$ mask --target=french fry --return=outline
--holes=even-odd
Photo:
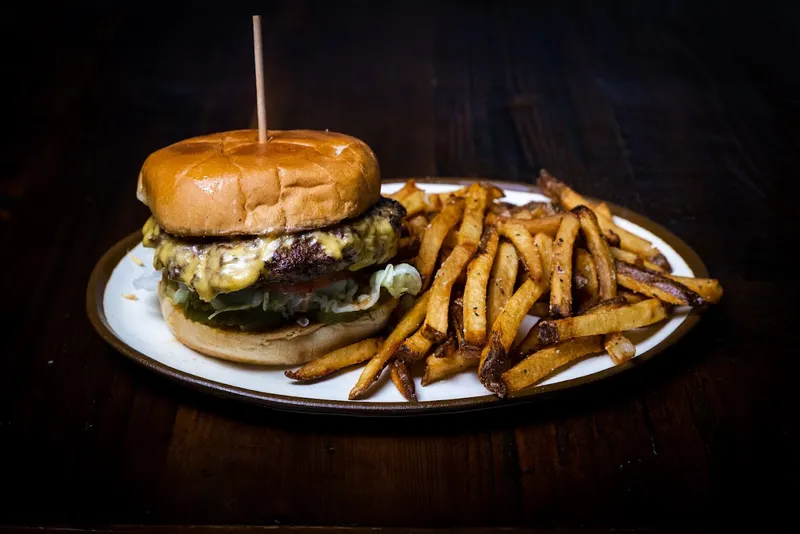
[[[594,211],[596,212],[598,216],[602,216],[609,219],[612,219],[612,213],[607,203],[603,201],[603,202],[596,203],[593,207]]]
[[[478,185],[486,191],[487,201],[492,204],[496,200],[504,197],[505,195],[504,191],[500,188],[492,184],[484,182],[479,182],[476,184],[472,184],[453,191],[441,193],[434,193],[428,194],[429,202],[433,206],[437,201],[442,205],[453,199],[458,198],[462,199],[468,196],[470,188],[474,185]]]
[[[447,334],[450,297],[453,285],[476,251],[475,247],[467,244],[463,244],[456,247],[443,263],[436,275],[430,290],[431,295],[427,313],[422,331],[424,335],[435,342],[443,340]]]
[[[450,327],[453,332],[453,336],[456,343],[456,347],[460,350],[465,346],[463,312],[463,296],[457,296],[451,300],[450,307]]]
[[[455,375],[467,369],[476,367],[479,363],[479,359],[465,356],[462,351],[457,348],[455,341],[451,339],[443,345],[441,353],[435,353],[428,356],[426,360],[426,365],[421,384],[426,386],[432,383]]]
[[[501,377],[509,392],[519,391],[540,381],[558,369],[583,357],[601,352],[603,348],[601,342],[601,336],[595,335],[568,340],[552,346],[542,349],[526,358],[504,373]]]
[[[600,302],[584,311],[581,315],[588,315],[599,312],[617,309],[625,306],[629,303],[626,298],[622,296],[618,296],[601,302]]]
[[[618,283],[622,286],[638,293],[657,298],[667,303],[677,305],[687,305],[693,307],[698,307],[704,305],[705,301],[700,295],[681,283],[655,272],[646,270],[624,262],[617,260]]]
[[[495,216],[498,224],[510,224],[519,225],[525,228],[529,233],[533,234],[542,233],[552,237],[556,235],[560,226],[564,214],[557,214],[544,217],[531,219],[527,219],[511,217]]]
[[[467,276],[463,299],[463,319],[466,344],[475,347],[481,347],[485,344],[486,327],[487,285],[498,248],[499,236],[496,227],[488,226],[484,231],[479,249],[476,256],[472,259],[467,268]]]
[[[425,199],[425,192],[422,190],[417,190],[403,198],[400,202],[406,210],[406,217],[412,217],[425,212],[427,205]]]
[[[430,291],[420,296],[411,308],[403,317],[384,341],[379,351],[368,363],[362,372],[356,384],[349,393],[349,399],[354,400],[362,397],[370,386],[377,380],[381,372],[391,359],[403,341],[417,330],[424,320],[430,298]]]
[[[490,330],[508,300],[513,294],[519,263],[518,255],[512,243],[502,242],[498,248],[497,256],[491,271],[488,289],[487,302],[488,329]]]
[[[406,362],[399,360],[394,360],[391,365],[391,380],[406,400],[413,402],[417,402],[415,390],[415,385],[408,366]]]
[[[619,247],[624,250],[636,253],[666,271],[670,271],[671,267],[665,256],[649,242],[615,225],[611,220],[604,217],[599,217],[598,220],[599,225],[603,231],[610,231],[615,233],[619,238]]]
[[[540,336],[541,325],[545,322],[540,320],[529,331],[520,343],[515,347],[514,353],[517,358],[522,358],[538,351],[547,346],[543,342]],[[619,308],[627,304],[626,299],[620,296],[596,304],[586,309],[582,315],[586,315],[598,312],[611,310]],[[591,256],[586,253],[590,260]]]
[[[420,214],[406,219],[406,225],[408,229],[411,236],[421,240],[421,239],[425,232],[429,223],[425,215]]]
[[[416,184],[415,180],[411,179],[406,181],[403,187],[394,193],[387,195],[390,198],[397,201],[402,203],[403,200],[415,192],[421,190]]]
[[[600,299],[599,294],[599,283],[595,263],[591,254],[584,248],[575,249],[573,278],[575,282],[575,294],[578,312],[582,312],[598,303]],[[578,283],[578,277],[581,277],[582,283]]]
[[[602,213],[598,217],[598,223],[602,231],[607,234],[612,234],[618,237],[620,248],[636,253],[667,270],[670,270],[668,261],[651,243],[619,227],[613,222],[613,218]],[[558,199],[564,209],[571,210],[580,205],[584,205],[597,211],[596,204],[592,204],[561,181],[549,174],[549,172],[543,169],[540,174],[537,184],[545,193],[552,198]],[[609,241],[615,241],[613,237]]]
[[[542,267],[542,282],[546,284],[548,288],[551,281],[553,266],[553,239],[545,234],[539,233],[534,236],[534,244],[541,259]]]
[[[649,297],[636,293],[635,293],[620,286],[618,289],[618,296],[623,298],[627,304],[635,304],[647,299]]]
[[[423,235],[415,265],[423,280],[423,290],[431,284],[433,272],[441,246],[447,234],[460,220],[464,209],[464,203],[460,200],[455,200],[443,206],[442,211],[434,217]]]
[[[493,203],[489,203],[487,207],[487,211],[492,214],[496,216],[508,217],[512,217],[513,209],[519,206],[506,202],[495,202]]]
[[[488,342],[481,353],[478,374],[480,380],[488,390],[503,398],[506,394],[506,388],[499,376],[508,362],[508,353],[522,321],[533,304],[543,294],[543,286],[528,278],[513,295],[506,304],[493,326]]]
[[[315,380],[324,377],[344,368],[363,362],[373,357],[378,352],[384,340],[378,336],[360,341],[328,353],[320,358],[312,361],[293,371],[286,371],[284,375],[293,380],[304,381]]]
[[[604,334],[603,343],[605,349],[608,353],[612,360],[617,365],[635,356],[636,350],[635,346],[629,339],[619,332],[608,334]]]
[[[487,190],[477,183],[470,186],[466,198],[466,203],[462,222],[458,234],[457,241],[457,245],[466,245],[473,248],[478,248],[483,231],[483,223],[487,200]]]
[[[715,304],[719,302],[723,295],[723,289],[719,281],[715,279],[705,278],[698,278],[679,276],[668,274],[662,274],[667,278],[680,283],[701,296],[707,303]]]
[[[423,359],[431,349],[434,343],[434,341],[425,336],[423,332],[423,327],[421,327],[410,337],[405,340],[396,351],[395,355],[395,359],[407,362],[414,362]]]
[[[549,346],[573,338],[625,331],[650,325],[666,318],[666,310],[659,299],[648,299],[637,304],[626,306],[611,310],[577,316],[563,319],[540,321],[534,328],[538,327],[538,341],[540,346]]]
[[[550,174],[546,169],[541,169],[537,184],[543,191],[548,196],[558,201],[565,210],[570,211],[578,206],[583,205],[593,209],[596,208],[597,203],[592,203],[576,192],[568,186]]]
[[[564,214],[561,225],[555,239],[553,249],[553,269],[550,287],[550,312],[552,316],[557,318],[568,317],[572,314],[572,264],[573,248],[580,226],[579,218],[572,213]]]
[[[499,229],[501,235],[509,239],[515,246],[531,279],[538,283],[542,282],[542,261],[535,244],[533,236],[522,226],[516,224],[502,223]]]
[[[604,300],[615,297],[617,293],[616,266],[608,245],[600,230],[595,213],[585,206],[580,205],[572,210],[579,218],[582,232],[588,248],[593,258],[596,268],[599,287],[599,299]]]
[[[637,255],[636,253],[623,250],[617,247],[610,247],[611,256],[617,260],[618,260],[661,273],[665,273],[665,269]]]

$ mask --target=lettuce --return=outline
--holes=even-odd
[[[210,302],[213,312],[208,318],[211,319],[223,312],[260,308],[266,312],[279,312],[285,317],[314,310],[319,310],[330,313],[344,313],[364,311],[374,306],[380,299],[381,289],[385,289],[394,298],[398,298],[404,294],[418,295],[422,288],[421,274],[410,264],[388,265],[371,275],[369,287],[361,287],[352,279],[341,280],[310,293],[269,292],[262,289],[248,289],[229,294],[219,295]],[[189,295],[186,287],[181,283],[172,298],[179,304],[185,302]]]

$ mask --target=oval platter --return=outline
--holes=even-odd
[[[538,385],[501,399],[487,393],[473,372],[466,372],[421,388],[419,375],[415,377],[419,402],[406,402],[393,386],[385,383],[387,371],[365,400],[349,401],[346,396],[362,371],[360,365],[313,384],[295,383],[284,376],[285,367],[257,367],[228,362],[204,356],[179,343],[171,334],[162,318],[155,291],[134,288],[134,280],[152,272],[152,250],[141,246],[141,232],[137,230],[111,247],[97,263],[91,275],[87,291],[87,312],[95,329],[117,351],[144,367],[178,382],[213,394],[283,410],[365,416],[405,416],[495,408],[533,400],[596,382],[627,371],[656,356],[683,336],[700,318],[695,312],[679,309],[665,322],[625,334],[637,345],[636,358],[615,366],[606,353],[584,359],[552,375]],[[706,277],[708,273],[700,257],[679,238],[658,224],[625,208],[609,204],[619,226],[652,242],[668,259],[676,275]],[[515,204],[547,200],[535,186],[487,179],[506,191],[505,201]],[[469,179],[416,178],[418,186],[430,192],[446,192],[475,181]],[[388,194],[399,189],[406,180],[385,180],[381,192]],[[527,316],[520,329],[520,335],[524,335],[537,319]]]

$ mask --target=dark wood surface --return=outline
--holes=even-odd
[[[418,527],[738,527],[770,524],[793,513],[798,475],[796,273],[787,251],[797,249],[797,213],[790,190],[800,171],[800,104],[797,98],[798,10],[788,3],[680,2],[573,2],[491,5],[403,3],[394,5],[340,2],[263,4],[270,127],[330,129],[362,137],[378,154],[384,176],[477,176],[530,182],[542,165],[584,192],[631,208],[668,227],[696,250],[727,290],[723,302],[663,357],[638,370],[564,399],[484,414],[397,420],[304,416],[253,408],[196,393],[153,375],[116,354],[90,327],[83,306],[89,272],[104,250],[144,222],[148,212],[134,196],[138,167],[151,151],[187,136],[247,126],[254,110],[250,11],[233,13],[216,4],[188,10],[79,9],[3,17],[3,34],[15,59],[6,64],[4,168],[0,180],[0,237],[4,304],[0,309],[0,475],[5,491],[0,510],[0,524],[92,527],[107,525],[312,525]]]

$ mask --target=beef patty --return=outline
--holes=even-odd
[[[183,283],[198,294],[203,301],[211,301],[217,294],[237,291],[256,284],[268,283],[291,284],[306,282],[340,271],[356,271],[371,265],[385,263],[396,254],[401,222],[406,211],[401,204],[391,199],[383,198],[360,217],[321,229],[279,236],[243,236],[239,239],[184,238],[165,233],[151,217],[143,227],[143,245],[155,248],[154,267],[165,272],[169,279]]]

